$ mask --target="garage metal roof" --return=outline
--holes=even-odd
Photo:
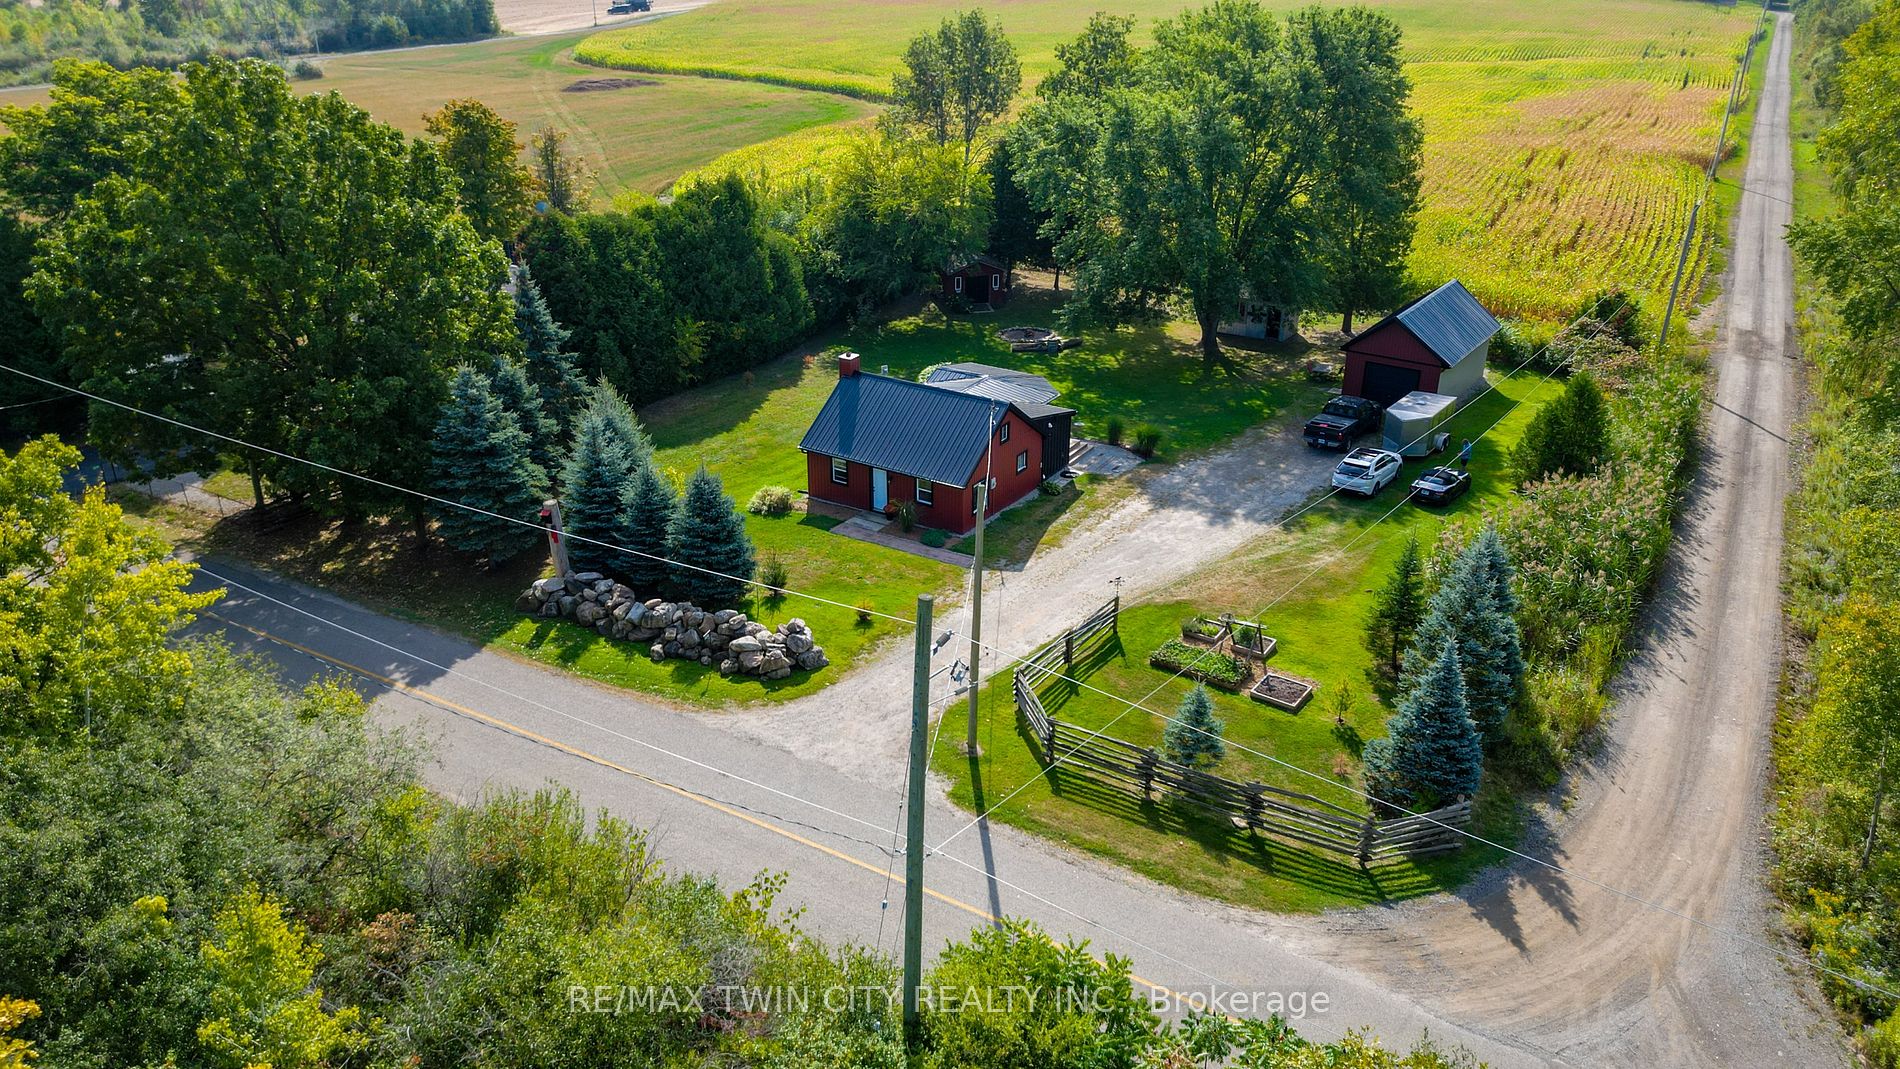
[[[1498,331],[1500,324],[1458,280],[1454,279],[1396,312],[1394,316],[1449,367],[1460,362]]]
[[[931,369],[925,381],[931,385],[1015,403],[1048,403],[1060,394],[1044,377],[1027,372],[974,362],[959,362]]]
[[[960,485],[972,475],[988,444],[992,428],[1013,405],[993,398],[885,376],[861,372],[838,380],[825,404],[799,444],[802,451],[831,456],[937,482]]]

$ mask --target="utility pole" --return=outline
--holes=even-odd
[[[924,779],[928,757],[931,630],[934,596],[926,594],[919,596],[916,609],[913,702],[906,803],[905,894],[902,1004],[904,1039],[910,1050],[917,1050],[921,1037],[918,991],[921,982],[925,813]]]
[[[977,737],[980,676],[982,585],[988,482],[987,478],[976,487],[976,524],[972,567],[971,612],[969,666],[969,707],[965,753],[974,758],[979,752]]]

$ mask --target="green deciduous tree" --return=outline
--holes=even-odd
[[[497,561],[507,560],[537,545],[540,535],[533,527],[497,517],[532,523],[548,493],[546,472],[533,458],[532,443],[519,418],[493,391],[488,379],[466,364],[455,375],[434,431],[432,465],[434,493],[482,512],[442,506],[438,511],[439,531],[450,546]]]
[[[866,310],[903,294],[932,279],[953,253],[974,247],[987,233],[991,219],[987,175],[980,173],[966,191],[955,149],[935,146],[921,139],[895,137],[879,130],[856,137],[840,151],[825,198],[805,220],[804,237],[852,307]]]
[[[442,402],[450,369],[517,345],[506,299],[495,289],[505,267],[499,248],[479,238],[454,207],[454,180],[435,154],[333,94],[297,96],[279,69],[264,63],[215,61],[187,69],[177,110],[144,129],[123,172],[101,181],[46,233],[28,293],[86,386],[106,396],[205,425],[282,452],[407,486],[423,485],[430,474],[427,423]],[[213,442],[132,414],[95,405],[91,431],[116,459],[155,458],[163,473],[215,462]],[[256,453],[252,484],[260,500],[262,480],[357,514],[409,508],[420,526],[423,508],[405,495]]]
[[[1073,94],[1085,99],[1098,98],[1113,90],[1129,86],[1138,79],[1138,53],[1129,40],[1136,20],[1132,16],[1097,12],[1091,15],[1082,33],[1073,40],[1055,45],[1056,69],[1036,86],[1037,95],[1044,98]]]
[[[961,144],[963,172],[969,171],[973,147],[983,130],[1007,111],[1021,84],[1020,65],[1015,52],[995,20],[980,10],[969,10],[946,19],[935,32],[914,38],[904,54],[904,69],[893,78],[893,94],[899,119],[922,130],[939,145]]]
[[[310,985],[322,954],[302,927],[285,920],[281,903],[263,898],[254,886],[239,893],[216,917],[217,940],[204,943],[201,956],[212,981],[209,998],[212,1015],[198,1029],[199,1040],[225,1064],[236,1067],[270,1066],[274,1069],[318,1069],[361,1046],[364,1038],[355,1032],[361,1011],[352,1006],[331,1013],[322,1008],[323,991]]]
[[[42,219],[57,220],[69,212],[80,197],[106,176],[130,173],[140,140],[167,123],[186,106],[183,92],[177,80],[167,72],[146,68],[123,73],[104,63],[63,60],[56,64],[47,103],[36,107],[0,106],[0,188],[9,202]]]
[[[117,506],[107,502],[102,487],[93,487],[76,503],[61,485],[66,470],[79,462],[78,452],[50,437],[26,444],[12,457],[0,452],[0,730],[22,738],[112,737],[129,717],[163,718],[176,712],[177,683],[191,673],[190,660],[170,644],[174,634],[219,595],[186,592],[194,566],[172,559],[168,547],[152,534],[127,527]]]
[[[1534,481],[1556,473],[1586,475],[1595,471],[1609,454],[1609,424],[1606,403],[1593,375],[1580,370],[1570,377],[1561,396],[1538,410],[1510,457],[1514,476],[1521,483]]]
[[[1201,348],[1210,362],[1220,354],[1216,327],[1236,306],[1242,292],[1287,308],[1311,307],[1326,296],[1328,281],[1321,255],[1327,241],[1318,212],[1347,166],[1370,168],[1367,188],[1399,188],[1405,168],[1403,161],[1347,161],[1346,154],[1405,153],[1407,144],[1351,143],[1330,119],[1337,112],[1386,130],[1404,129],[1402,80],[1381,79],[1361,68],[1396,69],[1397,37],[1380,16],[1296,15],[1283,27],[1251,0],[1223,0],[1156,24],[1154,46],[1142,54],[1135,83],[1092,97],[1062,92],[1029,108],[1018,145],[1032,198],[1051,212],[1061,238],[1055,253],[1074,273],[1077,298],[1067,310],[1072,319],[1124,319],[1160,313],[1175,302],[1185,305],[1201,329]]]
[[[1405,263],[1414,233],[1419,205],[1423,134],[1421,123],[1402,106],[1411,88],[1402,68],[1398,26],[1390,20],[1360,6],[1329,11],[1311,7],[1290,18],[1287,31],[1312,54],[1325,75],[1329,99],[1321,114],[1327,126],[1330,177],[1316,186],[1314,196],[1321,233],[1318,255],[1327,279],[1327,304],[1342,314],[1342,331],[1352,332],[1355,313],[1383,310],[1401,303]]]
[[[1197,684],[1182,697],[1174,717],[1163,732],[1163,749],[1170,760],[1193,767],[1210,767],[1225,757],[1224,722],[1214,715],[1213,701],[1205,686]]]
[[[530,139],[530,170],[537,191],[550,210],[568,213],[584,207],[587,199],[585,189],[589,176],[584,163],[570,153],[566,145],[567,133],[552,126],[543,126]]]
[[[702,466],[690,478],[668,530],[668,543],[674,563],[672,580],[685,598],[705,608],[733,604],[745,596],[755,571],[755,553],[741,514],[719,480]]]
[[[1465,688],[1457,648],[1447,644],[1413,681],[1395,716],[1388,721],[1388,737],[1369,741],[1364,752],[1368,790],[1381,800],[1399,806],[1437,806],[1476,792],[1482,777],[1483,753],[1481,736],[1467,709]]]
[[[665,560],[670,550],[670,530],[678,505],[673,485],[650,460],[638,467],[631,480],[615,530],[615,543],[648,555],[623,554],[621,569],[626,582],[644,595],[651,596],[671,577],[672,570]]]
[[[516,126],[477,99],[452,99],[424,118],[427,132],[436,139],[445,164],[458,180],[457,197],[463,211],[478,234],[485,238],[506,242],[512,239],[526,222],[533,198],[532,176],[519,160],[523,146],[515,140]]]
[[[1375,668],[1386,680],[1396,680],[1402,664],[1402,659],[1425,615],[1424,574],[1416,537],[1409,538],[1384,586],[1377,593],[1366,625],[1365,644],[1375,659]]]
[[[933,1006],[924,1018],[925,1043],[922,1064],[937,1069],[1015,1069],[1022,1066],[1134,1066],[1153,1042],[1160,1025],[1148,1000],[1134,993],[1127,960],[1110,954],[1098,961],[1082,943],[1057,943],[1033,924],[1007,919],[997,927],[981,927],[967,941],[946,946],[925,981],[933,991],[951,992],[1011,990],[1016,997],[989,1000],[979,1013],[973,1005]]]

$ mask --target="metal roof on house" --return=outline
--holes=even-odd
[[[925,380],[926,384],[1019,404],[1045,404],[1060,395],[1046,378],[1022,371],[972,362],[962,362],[940,366],[931,370]]]
[[[937,482],[960,485],[971,476],[988,445],[992,428],[1013,405],[1006,401],[886,376],[861,372],[840,379],[799,445],[802,451],[831,456]]]
[[[1354,342],[1383,328],[1393,321],[1401,323],[1448,367],[1458,364],[1498,331],[1501,325],[1456,278],[1427,294],[1414,300],[1348,341],[1343,348],[1350,350]]]

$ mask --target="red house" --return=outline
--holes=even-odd
[[[956,257],[949,261],[940,272],[942,295],[948,299],[963,299],[972,304],[1002,304],[1008,299],[1010,286],[1010,271],[1008,265],[987,255]]]
[[[1341,347],[1345,358],[1343,394],[1367,398],[1385,406],[1413,391],[1446,394],[1465,400],[1483,386],[1489,341],[1501,324],[1455,279],[1408,304],[1354,336]]]
[[[857,509],[880,511],[905,501],[913,504],[919,524],[962,535],[975,527],[975,490],[986,478],[990,485],[986,515],[993,515],[1036,491],[1044,478],[1043,435],[1031,417],[1010,401],[862,371],[859,354],[847,353],[839,357],[839,380],[799,446],[807,456],[808,492],[814,498]]]

